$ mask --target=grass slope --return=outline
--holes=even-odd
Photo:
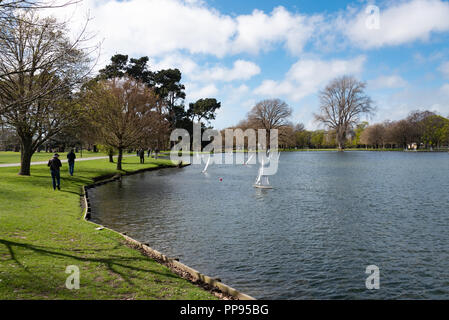
[[[216,299],[213,295],[176,276],[167,268],[142,255],[137,251],[126,246],[122,237],[116,233],[106,230],[96,231],[94,225],[83,220],[79,194],[81,186],[92,182],[92,177],[115,172],[115,164],[111,164],[104,160],[94,160],[76,163],[74,178],[67,175],[67,164],[63,164],[61,175],[61,191],[53,191],[48,168],[44,166],[32,166],[30,177],[17,176],[18,168],[0,168],[0,299]],[[65,271],[68,265],[77,265],[80,270],[80,290],[69,290],[64,286],[68,275]],[[130,171],[170,163],[166,160],[154,160],[144,165],[138,164],[139,158],[124,158],[124,169]]]

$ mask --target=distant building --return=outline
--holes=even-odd
[[[414,142],[415,143],[411,143],[407,145],[407,149],[410,150],[417,150],[418,146],[418,144]]]

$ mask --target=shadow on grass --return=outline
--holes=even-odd
[[[131,257],[116,255],[111,255],[107,258],[94,258],[79,256],[67,253],[53,251],[51,247],[39,246],[17,242],[13,242],[8,240],[0,239],[0,244],[3,244],[8,250],[12,260],[29,273],[29,271],[18,259],[14,251],[14,248],[20,248],[32,251],[38,254],[49,256],[68,258],[77,260],[81,262],[86,262],[104,264],[109,271],[122,277],[125,281],[131,285],[135,285],[128,273],[122,272],[117,269],[120,267],[130,271],[150,273],[164,277],[170,277],[168,278],[178,279],[179,277],[169,272],[164,273],[149,269],[133,266],[125,263],[128,262],[139,262],[144,261],[148,262],[153,261],[146,257]],[[122,244],[118,244],[112,249],[95,249],[95,251],[110,251],[118,248]],[[80,251],[79,254],[89,254],[88,252]]]
[[[30,271],[17,259],[15,254],[13,250],[12,251],[12,246],[6,245],[6,246],[8,250],[12,260],[23,269],[28,273],[30,273]],[[0,239],[0,244],[3,240]]]

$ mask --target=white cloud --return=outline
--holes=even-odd
[[[439,68],[439,71],[447,78],[449,78],[449,61],[446,61],[448,62],[444,62]]]
[[[297,101],[311,94],[315,93],[328,82],[334,78],[347,74],[357,75],[361,73],[366,59],[365,56],[359,56],[350,60],[333,60],[327,61],[315,59],[301,59],[293,65],[287,73],[284,81],[265,80],[259,87],[254,90],[255,94],[266,96],[286,96],[295,101]]]
[[[104,38],[103,49],[108,56],[117,52],[125,52],[135,56],[139,54],[153,56],[159,56],[181,50],[185,50],[190,53],[212,54],[220,57],[228,52],[230,39],[236,33],[236,22],[232,17],[224,15],[215,10],[208,8],[203,1],[171,0],[130,0],[126,1],[112,0],[84,0],[78,7],[77,14],[73,14],[73,5],[63,9],[54,9],[50,12],[60,18],[71,17],[74,24],[79,24],[86,12],[89,11],[92,18],[90,29],[97,31],[99,38]]]
[[[106,56],[110,56],[117,52],[124,52],[134,55],[147,55],[155,57],[174,52],[184,51],[190,54],[208,54],[222,57],[229,54],[248,53],[255,53],[272,49],[275,44],[283,44],[291,53],[299,54],[304,46],[313,33],[315,16],[302,15],[290,12],[283,7],[278,7],[268,14],[259,10],[255,10],[249,15],[232,16],[223,14],[207,5],[206,1],[196,0],[130,0],[126,1],[112,0],[85,0],[76,6],[78,8],[74,14],[74,5],[61,9],[52,9],[45,11],[63,19],[70,18],[74,26],[81,26],[87,11],[93,19],[90,28],[98,33],[99,38],[104,39],[103,50]]]
[[[400,91],[383,97],[373,97],[378,107],[378,111],[375,118],[373,120],[376,122],[387,120],[399,120],[404,118],[411,112],[415,110],[428,110],[436,112],[444,116],[449,115],[449,83],[440,87],[432,88],[415,88],[407,87]]]
[[[449,3],[441,0],[415,0],[388,2],[386,7],[380,10],[380,30],[369,29],[365,26],[367,17],[364,7],[359,9],[349,8],[342,13],[325,15],[311,14],[303,14],[289,11],[280,5],[268,13],[256,9],[251,14],[234,16],[223,14],[211,7],[203,0],[85,0],[78,4],[79,9],[73,14],[73,6],[49,11],[59,17],[72,18],[74,26],[79,29],[88,10],[92,18],[90,29],[98,32],[98,39],[104,39],[103,46],[104,56],[109,57],[118,52],[125,52],[131,55],[145,55],[156,57],[174,53],[213,55],[219,57],[242,53],[255,54],[282,46],[295,55],[302,53],[304,46],[310,42],[325,48],[323,44],[331,42],[333,50],[342,48],[343,43],[349,41],[365,49],[404,44],[418,40],[426,40],[434,33],[449,31]]]
[[[449,83],[446,83],[442,85],[440,89],[440,92],[447,97],[449,97]]]
[[[260,67],[256,64],[252,62],[243,60],[238,60],[234,62],[233,68],[230,69],[221,67],[214,67],[210,69],[206,69],[192,75],[192,79],[199,81],[207,82],[212,81],[216,81],[231,82],[237,80],[247,80],[260,73],[261,71]]]
[[[193,83],[188,83],[185,85],[186,89],[186,93],[189,98],[189,100],[193,102],[199,99],[204,98],[211,98],[217,95],[219,91],[215,85],[216,84],[210,84],[205,86],[199,87],[197,84]]]
[[[249,109],[253,108],[256,104],[257,103],[255,99],[250,99],[246,100],[241,103],[241,107],[245,109]]]
[[[283,42],[288,50],[292,53],[297,54],[301,52],[305,44],[312,34],[314,28],[312,19],[304,15],[292,14],[283,7],[277,7],[269,15],[259,10],[254,10],[251,15],[241,15],[236,18],[237,24],[237,35],[233,47],[233,52],[246,52],[257,53],[262,50],[263,51],[269,50],[276,43]]]
[[[432,33],[449,31],[449,3],[439,0],[414,0],[410,1],[400,1],[380,10],[380,29],[371,29],[367,28],[366,23],[368,16],[364,8],[355,14],[351,11],[339,19],[336,20],[337,25],[349,39],[349,40],[365,49],[404,44],[418,40],[428,40]]]
[[[375,89],[390,88],[401,88],[406,86],[407,82],[401,77],[397,75],[390,75],[388,76],[381,76],[375,79],[368,81],[368,87],[371,88]]]
[[[182,72],[183,76],[185,73],[186,75],[194,73],[199,67],[195,61],[189,57],[187,57],[177,54],[172,54],[166,56],[162,59],[150,65],[151,69],[155,71],[157,70],[178,68]]]
[[[237,88],[235,90],[236,93],[239,94],[244,94],[248,92],[249,91],[249,87],[246,85],[243,84],[241,85]]]
[[[235,31],[235,24],[232,18],[211,10],[199,4],[191,4],[175,0],[132,0],[124,2],[114,1],[104,2],[95,10],[96,22],[102,29],[106,29],[108,44],[117,47],[125,46],[129,48],[137,45],[149,55],[159,55],[181,49],[187,50],[191,53],[205,53],[223,56],[227,49],[229,39]]]
[[[226,105],[233,105],[240,104],[242,99],[248,99],[249,88],[247,85],[243,84],[241,85],[236,87],[232,85],[225,85],[222,89],[221,87],[220,94],[223,99],[224,97],[223,104]]]

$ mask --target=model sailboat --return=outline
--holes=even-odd
[[[202,173],[206,173],[207,171],[208,165],[209,167],[210,159],[211,159],[210,154],[208,158],[208,159],[204,168],[202,172]]]
[[[262,162],[261,165],[259,169],[258,176],[253,186],[256,188],[265,189],[271,189],[273,188],[270,184],[269,182],[268,175],[264,175],[264,161],[262,158]]]

